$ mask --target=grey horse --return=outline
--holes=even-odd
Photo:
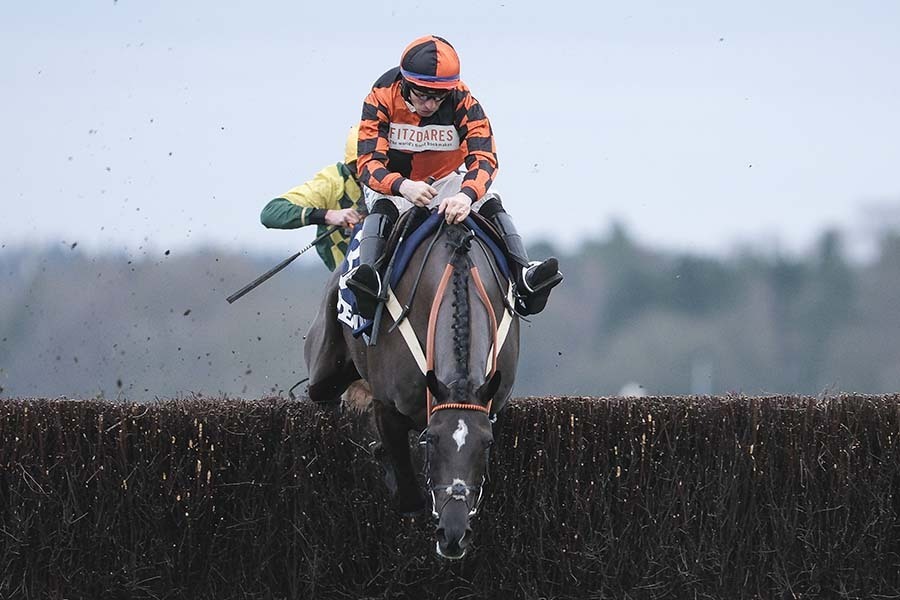
[[[485,240],[474,235],[472,224],[486,230],[490,225],[470,218],[464,224],[446,225],[441,218],[436,232],[427,236],[413,253],[401,278],[394,285],[378,331],[378,343],[372,347],[337,320],[338,271],[331,277],[317,315],[306,338],[305,355],[309,376],[309,399],[324,406],[335,407],[349,384],[361,378],[367,381],[372,392],[374,418],[382,445],[386,484],[392,489],[397,510],[406,516],[424,512],[429,500],[436,521],[436,551],[440,556],[453,559],[464,556],[472,540],[470,518],[475,515],[482,498],[496,416],[504,409],[512,393],[519,352],[519,320],[514,311],[510,283]],[[425,488],[417,480],[410,453],[409,431],[418,432],[425,447]],[[395,234],[406,229],[407,219],[414,219],[412,209],[395,226]]]

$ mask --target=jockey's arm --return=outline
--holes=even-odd
[[[407,183],[418,183],[408,179],[399,173],[390,171],[387,166],[388,162],[389,140],[384,131],[390,128],[390,116],[391,95],[390,88],[373,88],[364,101],[359,129],[359,154],[357,162],[357,170],[360,183],[379,193],[392,196],[406,196],[401,189],[401,185],[410,194]],[[414,197],[418,198],[420,194],[414,192]],[[413,198],[406,198],[412,202]]]
[[[344,192],[344,182],[335,164],[320,170],[313,179],[292,189],[283,195],[270,201],[263,209],[260,216],[261,223],[267,228],[284,229],[294,229],[310,225],[342,225],[344,221],[351,226],[360,220],[344,213],[350,211],[355,213],[354,209],[341,209],[339,202]]]

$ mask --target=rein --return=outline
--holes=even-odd
[[[455,482],[451,484],[436,484],[432,481],[430,470],[431,452],[429,447],[426,451],[425,466],[426,489],[431,496],[433,517],[438,518],[450,501],[461,501],[465,503],[470,518],[475,516],[483,499],[486,472],[478,485],[467,485],[461,482]],[[478,297],[489,316],[491,336],[490,365],[485,369],[488,381],[494,375],[497,369],[501,327],[498,327],[497,318],[478,269],[469,256],[465,255],[470,275],[476,289]],[[426,372],[433,371],[435,364],[435,346],[437,322],[448,284],[455,270],[453,256],[445,267],[435,293],[429,315],[426,338]],[[466,410],[482,412],[490,418],[493,399],[489,399],[486,406],[470,403],[447,402],[435,405],[431,388],[426,388],[426,426],[421,435],[427,435],[431,414],[439,410]],[[470,237],[465,239],[456,250],[457,255],[468,251]],[[445,490],[447,497],[442,504],[438,506],[436,494],[437,490]],[[508,307],[507,297],[503,296],[504,305]],[[474,498],[474,504],[470,504],[470,498]],[[504,335],[508,325],[505,321]]]
[[[429,316],[426,345],[426,369],[430,371],[434,369],[435,355],[434,350],[437,319],[447,286],[454,269],[452,263],[447,263],[436,291]],[[477,267],[473,265],[470,270],[478,295],[490,318],[492,339],[491,364],[487,374],[489,379],[496,372],[498,347],[498,330],[496,318],[494,312]],[[487,406],[467,403],[444,403],[435,405],[431,390],[427,388],[426,401],[426,423],[430,423],[430,418],[433,412],[446,409],[469,410],[479,411],[490,415],[492,399],[489,400]]]
[[[441,232],[446,222],[442,220],[439,225],[437,233],[433,237],[426,250],[425,255],[420,265],[411,290],[407,299],[395,321],[388,331],[390,332],[399,327],[407,316],[418,288],[424,270],[435,245],[440,238]]]

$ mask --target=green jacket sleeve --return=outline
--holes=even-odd
[[[261,223],[267,228],[280,229],[294,229],[313,224],[324,225],[326,209],[315,209],[296,205],[284,198],[274,198],[263,209],[260,216]]]
[[[344,193],[344,180],[336,165],[331,165],[318,172],[313,179],[292,189],[282,196],[271,200],[262,210],[260,219],[265,228],[292,229],[314,224],[324,226],[326,210],[341,208],[340,201]]]

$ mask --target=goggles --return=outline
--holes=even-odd
[[[433,100],[437,102],[441,102],[449,96],[451,91],[449,90],[444,91],[428,90],[411,86],[409,86],[409,92],[422,102],[430,100]]]

